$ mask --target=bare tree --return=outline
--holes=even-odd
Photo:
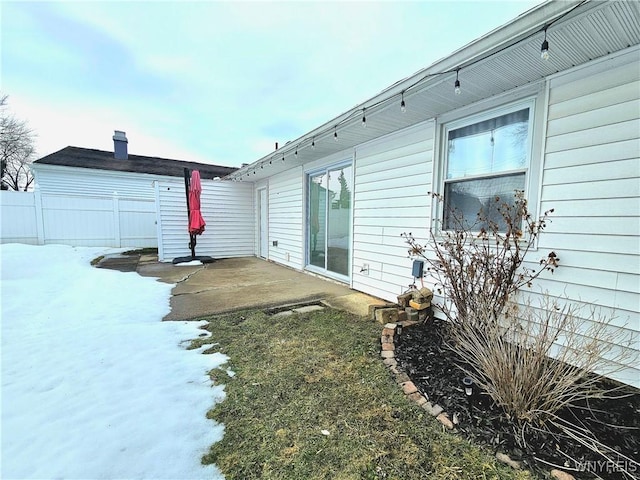
[[[1,168],[0,187],[3,190],[27,191],[34,180],[29,166],[35,155],[35,134],[28,126],[27,122],[16,118],[9,110],[7,104],[8,95],[0,95],[0,164]]]

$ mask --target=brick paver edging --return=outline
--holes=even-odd
[[[454,420],[449,416],[440,405],[431,403],[428,399],[426,395],[419,391],[415,384],[411,381],[408,375],[399,367],[395,357],[395,340],[401,334],[403,329],[417,324],[420,322],[408,321],[403,321],[395,323],[386,323],[382,331],[381,340],[381,356],[385,365],[389,367],[390,371],[394,374],[396,382],[402,389],[406,397],[413,401],[441,423],[444,428],[456,432]],[[513,460],[505,453],[499,452],[496,455],[496,459],[501,462],[510,466],[515,469],[522,469],[521,462]],[[575,480],[575,477],[568,473],[557,469],[550,470],[551,477],[557,480]]]

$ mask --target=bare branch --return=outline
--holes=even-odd
[[[9,111],[7,103],[8,95],[0,95],[0,183],[2,189],[25,190],[33,183],[33,177],[28,166],[33,160],[35,156],[35,134],[28,126],[26,121],[18,119]]]

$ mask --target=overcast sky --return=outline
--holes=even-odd
[[[369,2],[147,2],[1,2],[1,89],[9,98],[9,107],[37,133],[38,157],[71,145],[112,151],[113,130],[126,130],[130,153],[235,166],[254,161],[272,151],[277,140],[282,146],[397,82],[538,5],[542,1],[477,1]]]

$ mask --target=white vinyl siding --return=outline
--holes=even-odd
[[[268,192],[268,210],[269,226],[268,234],[269,242],[269,260],[298,269],[303,268],[304,260],[303,203],[303,195],[304,175],[301,167],[297,167],[270,178]],[[273,242],[277,242],[277,246],[273,246]]]
[[[155,195],[153,181],[164,177],[153,175],[135,173],[117,172],[71,167],[65,167],[34,164],[36,182],[40,191],[45,194],[90,195],[97,197],[112,197],[115,191],[121,198],[142,199],[148,199],[153,200]]]
[[[353,288],[390,301],[396,301],[398,295],[404,292],[412,282],[411,271],[411,261],[408,257],[407,246],[400,234],[408,231],[420,238],[426,238],[431,208],[431,199],[427,192],[432,191],[434,130],[434,122],[427,122],[358,147],[355,156],[355,183],[354,188],[352,284]]]
[[[616,319],[612,323],[634,335],[635,341],[632,349],[640,353],[640,114],[638,106],[640,99],[640,71],[637,65],[638,49],[550,79],[550,88],[546,145],[540,211],[554,209],[551,222],[539,240],[539,256],[553,249],[560,258],[560,268],[537,283],[554,295],[565,296],[577,303],[591,303]],[[617,378],[640,388],[640,362],[637,356]]]
[[[255,249],[255,235],[253,189],[251,184],[218,181],[202,180],[201,211],[206,224],[204,233],[196,237],[195,255],[223,258],[253,256]],[[160,261],[168,262],[177,257],[190,256],[187,209],[184,180],[179,178],[158,182],[158,219],[161,242],[158,247]]]

